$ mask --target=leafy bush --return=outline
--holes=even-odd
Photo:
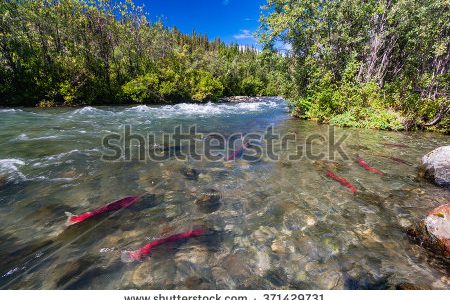
[[[259,96],[262,95],[265,87],[263,81],[258,78],[254,76],[251,75],[246,77],[241,81],[240,87],[242,95],[248,95],[250,96],[255,95]]]
[[[209,99],[217,99],[223,95],[224,87],[222,83],[218,79],[214,78],[212,74],[206,71],[201,70],[199,71],[192,72],[191,89],[191,98],[195,101],[203,101]]]
[[[42,100],[38,103],[37,107],[42,108],[49,108],[56,107],[56,105],[54,101],[52,100]]]

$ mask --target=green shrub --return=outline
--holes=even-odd
[[[56,103],[52,100],[42,100],[38,103],[37,107],[42,108],[49,108],[56,107]]]
[[[241,81],[240,88],[243,95],[254,96],[259,96],[263,94],[265,88],[264,83],[260,79],[250,75],[246,77]]]
[[[191,83],[192,84],[191,89],[191,98],[195,101],[203,101],[209,99],[217,99],[223,95],[224,87],[222,83],[218,79],[214,78],[212,74],[206,71],[201,70],[193,72]]]
[[[129,97],[135,102],[141,103],[158,100],[159,90],[160,88],[159,83],[159,76],[154,73],[147,73],[146,75],[140,76],[133,80],[123,85],[122,90],[125,96]]]

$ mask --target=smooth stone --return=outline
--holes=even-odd
[[[277,234],[277,232],[272,228],[264,226],[262,226],[252,234],[252,238],[261,243],[269,242],[273,240]]]
[[[212,189],[210,189],[202,193],[201,197],[195,201],[195,203],[200,211],[204,213],[212,213],[216,211],[220,208],[222,204],[221,203],[222,196],[220,192],[216,190]]]
[[[432,235],[438,239],[444,248],[445,256],[450,259],[450,202],[437,208],[432,211],[425,220],[425,224],[428,232]]]
[[[130,278],[132,283],[138,287],[143,287],[143,286],[151,284],[152,280],[152,261],[150,260],[145,260],[144,262],[140,263],[132,273]]]
[[[421,175],[438,185],[441,186],[450,188],[450,146],[444,146],[446,147],[441,147],[429,153],[423,157],[422,162],[421,171]]]
[[[450,217],[450,204],[446,204],[431,211],[424,221],[412,225],[407,231],[408,236],[419,245],[439,255],[450,258],[450,225],[449,221]]]
[[[337,288],[341,280],[341,274],[335,271],[330,271],[321,274],[317,276],[317,284],[322,288],[326,290],[331,290]]]
[[[224,289],[231,290],[236,288],[236,284],[230,276],[226,270],[220,267],[213,267],[211,271],[215,281],[218,289]]]
[[[223,261],[222,267],[226,269],[229,275],[233,278],[248,278],[252,273],[248,266],[244,263],[243,258],[240,254],[232,254],[225,258]]]
[[[195,181],[199,179],[200,172],[196,170],[195,169],[190,167],[185,166],[183,167],[182,167],[180,171],[181,173],[186,179]]]
[[[412,226],[412,222],[407,219],[403,218],[401,218],[400,220],[399,218],[399,223],[401,227],[406,228],[408,228]]]
[[[62,263],[58,265],[53,269],[46,272],[45,281],[44,279],[43,286],[44,289],[56,289],[62,286],[70,281],[70,278],[80,273],[81,264],[77,260],[72,262],[68,262]]]
[[[279,255],[285,255],[286,253],[286,246],[282,241],[278,240],[274,240],[272,243],[271,248],[273,252]]]
[[[195,246],[180,250],[175,254],[175,261],[177,262],[186,261],[191,263],[195,265],[203,265],[207,264],[209,257],[209,253],[208,249],[204,246]]]

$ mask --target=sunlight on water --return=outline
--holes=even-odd
[[[405,233],[407,227],[425,216],[426,212],[450,199],[450,192],[433,186],[417,177],[417,168],[423,155],[437,147],[450,144],[450,137],[428,133],[401,133],[354,129],[336,129],[336,136],[349,135],[343,147],[350,159],[346,160],[337,155],[335,160],[310,160],[288,161],[286,157],[294,150],[283,150],[279,161],[263,160],[254,164],[244,161],[229,162],[179,161],[172,159],[163,163],[134,161],[109,163],[101,160],[101,136],[122,131],[125,125],[132,125],[135,132],[171,132],[176,125],[196,125],[201,133],[217,132],[227,136],[236,132],[262,132],[273,123],[276,132],[297,134],[297,144],[306,144],[308,135],[315,134],[327,137],[328,126],[291,119],[284,102],[275,97],[259,103],[118,107],[87,107],[79,109],[0,109],[0,233],[1,245],[0,287],[5,288],[46,289],[149,289],[196,288],[223,289],[240,288],[273,289],[392,288],[401,283],[411,283],[427,288],[448,288],[441,279],[447,274],[446,266],[425,250],[409,241]],[[66,212],[80,214],[129,195],[146,195],[139,204],[115,214],[65,229]],[[193,229],[204,228],[210,230],[205,236],[163,245],[140,263],[125,264],[121,261],[122,251],[135,250],[156,239]],[[325,175],[328,169],[345,178],[359,190],[356,194]],[[386,175],[368,172],[353,160],[358,155]],[[313,148],[319,152],[327,148],[328,140],[314,141]],[[385,145],[402,144],[402,148]]]

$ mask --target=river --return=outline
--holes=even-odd
[[[429,210],[448,201],[450,193],[419,178],[417,169],[423,155],[436,148],[450,143],[450,137],[431,133],[388,132],[362,129],[334,129],[334,145],[345,136],[341,151],[333,152],[334,159],[319,157],[319,153],[330,153],[330,126],[290,118],[285,102],[278,98],[268,98],[261,102],[233,104],[181,104],[170,106],[100,107],[40,109],[0,109],[0,288],[5,289],[336,289],[385,289],[408,283],[429,289],[448,289],[448,270],[441,260],[410,241],[405,232],[409,226],[424,217]],[[296,140],[285,147],[278,139],[272,145],[279,155],[277,160],[265,155],[259,160],[214,161],[188,158],[182,161],[173,156],[164,161],[136,160],[136,145],[131,147],[132,158],[106,162],[102,137],[123,132],[128,124],[135,134],[170,134],[178,124],[186,128],[195,124],[200,137],[195,143],[203,143],[205,135],[212,133],[228,137],[235,133],[263,133],[271,125],[276,133],[296,135]],[[195,228],[203,228],[209,232],[203,236],[160,246],[141,262],[125,263],[120,260],[123,251],[137,249],[154,240]],[[146,195],[136,206],[67,228],[65,212],[79,214],[131,195]],[[345,178],[359,191],[355,193],[325,175],[328,169]],[[354,161],[357,154],[373,167],[381,170],[385,175],[369,172]],[[287,159],[299,149],[312,152],[298,159]],[[213,205],[203,205],[202,199],[214,201]],[[154,144],[167,145],[157,138]],[[263,150],[269,144],[262,142]]]

